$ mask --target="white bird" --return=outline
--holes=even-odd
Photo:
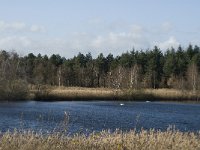
[[[68,114],[65,110],[64,112],[65,116],[68,116]]]
[[[121,103],[119,104],[122,106],[125,104]]]

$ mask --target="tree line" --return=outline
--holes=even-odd
[[[62,86],[98,87],[139,89],[144,88],[172,88],[184,90],[186,89],[195,91],[200,88],[200,78],[199,74],[200,70],[200,48],[196,45],[194,46],[190,44],[188,47],[184,48],[180,46],[177,49],[171,48],[165,51],[156,46],[152,49],[142,50],[132,50],[115,57],[111,54],[105,56],[101,53],[95,58],[92,57],[91,53],[84,54],[80,53],[72,58],[68,59],[62,57],[58,54],[54,54],[50,56],[38,54],[37,56],[32,53],[22,57],[15,52],[8,52],[3,49],[0,53],[0,92],[6,95],[13,95],[14,90],[21,94],[26,94],[27,85],[34,85],[39,86],[43,85]]]

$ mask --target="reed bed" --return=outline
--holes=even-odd
[[[144,93],[152,94],[156,99],[173,100],[184,100],[188,101],[192,100],[195,101],[199,101],[200,95],[199,91],[194,91],[196,92],[192,91],[186,90],[181,91],[183,90],[169,89],[146,89],[145,88]]]
[[[50,134],[44,134],[36,133],[31,131],[17,132],[18,131],[12,132],[8,132],[1,135],[0,142],[0,149],[3,150],[90,150],[88,149],[95,150],[166,150],[170,149],[175,150],[200,150],[200,133],[186,132],[182,132],[174,130],[161,131],[157,131],[153,130],[142,130],[138,133],[135,129],[124,134],[122,131],[116,130],[113,134],[108,131],[103,131],[99,133],[92,133],[89,135],[81,135],[67,136],[63,134],[58,133]]]
[[[101,97],[111,97],[115,96],[116,92],[117,91],[112,89],[106,88],[76,88],[70,87],[72,88],[57,88],[53,89],[51,93],[54,95],[68,96],[73,97],[79,97],[77,96],[84,97],[98,97],[96,96]]]
[[[195,93],[191,91],[184,91],[172,89],[142,89],[138,90],[130,89],[121,89],[101,88],[92,88],[72,87],[48,87],[48,88],[41,92],[42,93],[37,93],[34,99],[37,100],[127,100],[144,101],[148,100],[155,101],[163,101],[161,100],[170,101],[199,101],[200,95],[200,94],[197,90]]]
[[[122,92],[121,90],[117,90],[108,88],[91,88],[73,87],[51,87],[44,90],[46,91],[38,93],[37,93],[35,97],[35,100],[41,99],[42,100],[115,100],[121,98]]]

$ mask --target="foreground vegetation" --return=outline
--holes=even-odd
[[[105,150],[103,149],[110,150],[165,150],[169,149],[176,150],[200,150],[200,133],[184,132],[184,133],[179,131],[173,130],[162,131],[148,130],[150,131],[142,130],[139,133],[134,130],[127,133],[125,133],[118,131],[111,133],[107,131],[103,131],[99,133],[93,133],[89,135],[84,135],[66,136],[62,134],[58,133],[44,135],[29,131],[30,132],[17,132],[17,131],[13,133],[9,132],[2,134],[0,138],[0,149],[3,150],[68,150],[66,149],[73,150],[83,150],[94,149]]]
[[[51,101],[62,100],[115,100],[142,101],[163,101],[161,100],[168,101],[194,101],[198,102],[200,97],[200,94],[197,90],[195,93],[192,91],[184,91],[172,89],[141,89],[137,90],[129,89],[122,89],[102,88],[94,88],[72,87],[41,87],[40,91],[36,90],[32,90],[32,99],[37,100],[43,100],[43,101],[47,100]]]

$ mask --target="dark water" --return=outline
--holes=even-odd
[[[136,128],[140,129],[141,128],[148,129],[153,128],[157,129],[166,130],[170,125],[174,125],[178,129],[182,131],[195,131],[195,132],[200,130],[200,104],[167,103],[155,102],[123,102],[124,105],[120,105],[120,102],[98,102],[27,102],[13,103],[15,102],[7,103],[0,103],[0,130],[3,132],[8,130],[19,129],[27,129],[40,130],[45,131],[62,130],[62,124],[65,120],[64,115],[65,110],[69,115],[68,131],[71,133],[78,132],[88,132],[106,130],[108,129],[115,130],[116,128],[124,130],[128,130]]]

